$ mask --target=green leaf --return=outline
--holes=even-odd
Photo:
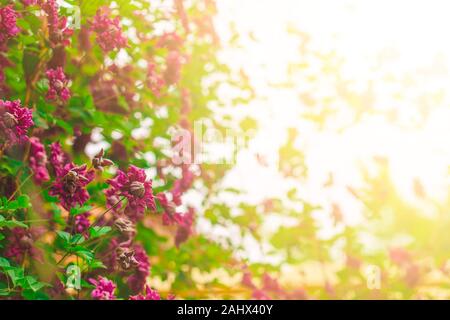
[[[66,245],[70,242],[71,235],[68,233],[64,231],[56,231],[57,235],[63,240]]]
[[[87,212],[93,208],[92,206],[88,205],[84,205],[80,207],[79,206],[72,208],[71,207],[70,214],[75,216],[76,215],[82,214],[86,212]]]
[[[96,226],[94,227],[89,229],[91,239],[97,238],[107,234],[111,229],[112,228],[108,226],[98,227],[100,226]]]
[[[31,206],[30,201],[30,199],[28,195],[20,195],[17,199],[17,201],[20,209],[21,208],[27,208]]]
[[[6,220],[1,214],[0,217],[0,228],[2,227],[6,227],[10,229],[12,229],[16,227],[28,228],[28,227],[25,223],[15,220]]]

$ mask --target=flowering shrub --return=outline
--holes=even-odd
[[[207,271],[233,261],[228,250],[222,248],[221,258],[214,257],[221,246],[194,232],[197,210],[185,201],[184,195],[194,188],[194,182],[203,180],[200,166],[191,164],[172,165],[168,154],[171,142],[169,131],[173,127],[191,128],[191,122],[202,117],[212,117],[209,102],[216,101],[217,80],[200,85],[211,73],[222,74],[226,82],[231,73],[216,60],[215,53],[218,48],[213,28],[205,33],[194,21],[214,15],[215,9],[213,1],[199,0],[187,9],[180,0],[171,8],[151,4],[147,1],[118,1],[113,5],[108,1],[65,1],[64,7],[57,0],[13,1],[1,0],[0,5],[0,250],[0,297],[15,299],[116,299],[153,300],[189,297],[193,287],[185,268],[197,268]],[[160,291],[152,285],[152,279],[166,280],[175,275],[168,287]],[[209,170],[210,182],[215,181],[215,170]],[[142,128],[146,132],[142,137],[135,134]],[[210,66],[207,71],[201,66],[207,62]],[[166,146],[155,143],[159,140],[167,142]],[[195,254],[186,260],[188,251]]]

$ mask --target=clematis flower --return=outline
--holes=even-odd
[[[180,81],[181,73],[181,69],[184,62],[184,58],[183,57],[178,51],[174,50],[173,50],[168,53],[168,54],[166,58],[166,68],[164,72],[164,81],[169,85],[175,84]]]
[[[5,256],[14,260],[15,262],[20,263],[22,262],[25,255],[27,254],[34,259],[42,262],[42,252],[34,246],[35,241],[46,231],[42,228],[38,227],[34,227],[27,229],[18,227],[13,229],[12,229],[11,233],[7,239],[8,244],[5,248]]]
[[[92,164],[93,168],[103,171],[103,167],[107,167],[112,165],[115,164],[111,160],[104,158],[104,149],[102,148],[94,157],[92,160]]]
[[[91,214],[88,212],[84,212],[86,213],[80,214],[75,216],[75,232],[80,234],[85,233],[88,229],[90,225],[90,223],[89,218]]]
[[[66,154],[63,151],[59,142],[55,142],[50,145],[50,163],[54,170],[55,174],[57,177],[61,177],[63,175],[64,167],[67,162],[68,158]]]
[[[32,110],[21,106],[20,101],[21,100],[9,101],[0,100],[0,133],[4,138],[10,142],[15,143],[20,143],[29,139],[26,135],[29,128],[34,125],[32,118]]]
[[[156,290],[151,289],[147,284],[145,287],[145,296],[141,294],[136,295],[134,296],[130,296],[130,300],[161,300],[161,298],[159,294]]]
[[[85,186],[93,180],[94,176],[94,171],[90,170],[88,171],[86,165],[76,166],[72,163],[70,163],[65,165],[61,173],[52,186],[49,192],[50,196],[56,196],[60,199],[62,207],[69,210],[77,205],[82,206],[89,198],[89,194],[85,188]]]
[[[181,243],[185,242],[192,233],[193,231],[193,226],[195,214],[193,208],[189,208],[188,212],[182,215],[181,217],[181,221],[179,224],[175,237],[175,243],[177,247],[179,247]]]
[[[66,46],[70,44],[70,38],[73,33],[72,29],[68,28],[67,23],[67,17],[60,17],[58,11],[58,6],[56,0],[47,0],[40,3],[42,10],[46,13],[49,29],[49,36],[51,43],[52,41],[53,46],[62,45]]]
[[[16,20],[19,15],[13,8],[11,5],[0,8],[0,47],[4,46],[8,40],[16,36],[20,31],[16,24]]]
[[[127,39],[122,33],[122,29],[120,25],[120,20],[118,16],[113,19],[109,17],[109,8],[103,8],[98,10],[96,14],[90,24],[90,30],[96,33],[97,37],[97,42],[102,50],[106,53],[114,50],[126,47],[127,43]]]
[[[139,292],[143,290],[146,283],[146,279],[150,273],[150,264],[149,259],[144,248],[140,244],[135,244],[133,247],[134,253],[134,257],[138,263],[137,269],[133,273],[127,280],[128,285],[131,291],[135,292]]]
[[[21,0],[21,2],[25,5],[23,6],[28,6],[37,4],[37,0]]]
[[[156,64],[152,62],[149,62],[147,72],[147,85],[151,91],[156,97],[160,97],[162,88],[164,87],[165,83],[163,78],[157,73],[156,68]]]
[[[89,282],[95,286],[95,289],[91,292],[91,296],[93,299],[100,300],[113,300],[116,298],[114,294],[115,288],[116,290],[116,285],[110,280],[106,278],[100,276],[99,275],[98,280],[91,278],[90,277]]]
[[[48,181],[50,178],[49,173],[46,166],[47,164],[47,157],[46,152],[44,146],[37,137],[30,137],[30,151],[29,164],[31,169],[34,174],[33,178],[36,184],[40,185],[44,182]]]
[[[173,32],[166,32],[168,33],[164,33],[158,40],[157,43],[157,47],[164,48],[168,48],[166,49],[178,51],[182,46],[184,41],[183,40],[177,33]]]
[[[58,99],[65,102],[70,98],[71,94],[68,88],[68,80],[65,75],[61,67],[57,67],[56,69],[48,69],[46,73],[47,78],[49,82],[49,86],[48,91],[46,97],[49,100],[54,100]]]
[[[108,199],[107,204],[110,208],[111,207],[118,203],[117,198],[126,197],[128,201],[125,209],[125,213],[130,219],[135,221],[141,218],[146,208],[150,208],[152,211],[156,209],[152,188],[152,181],[147,179],[146,175],[144,170],[131,165],[126,173],[120,170],[117,173],[116,177],[107,181],[111,188],[107,189],[105,193]],[[116,207],[120,207],[119,203]],[[111,202],[116,201],[114,204]]]

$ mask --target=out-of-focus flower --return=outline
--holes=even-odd
[[[115,220],[114,225],[119,231],[120,233],[124,235],[128,238],[132,236],[136,233],[135,225],[131,220],[126,217],[119,217],[119,218]]]
[[[127,197],[128,202],[125,208],[125,214],[131,219],[135,221],[142,217],[146,208],[150,208],[152,211],[156,209],[152,188],[152,181],[147,179],[146,175],[144,170],[131,165],[126,173],[120,170],[118,170],[116,177],[107,181],[111,187],[106,192],[107,197]],[[112,207],[111,201],[108,201],[108,205]]]
[[[163,78],[157,73],[156,68],[156,64],[152,62],[148,62],[147,75],[147,85],[152,92],[156,97],[160,97],[161,93],[161,89],[164,87],[165,83]]]
[[[128,278],[127,282],[131,291],[135,292],[139,292],[143,290],[146,283],[146,279],[150,273],[150,263],[147,255],[144,248],[138,244],[134,244],[133,248],[135,252],[134,257],[138,261],[138,265],[136,271]]]
[[[182,23],[184,29],[186,33],[190,32],[189,22],[188,18],[184,5],[183,0],[175,0],[174,3],[177,14],[179,17]]]
[[[96,14],[90,24],[90,30],[96,33],[97,37],[97,42],[101,48],[105,53],[109,52],[115,49],[125,48],[127,44],[127,39],[122,33],[122,29],[120,25],[120,20],[118,16],[113,19],[109,18],[110,13],[108,8],[103,8],[98,10]]]
[[[119,265],[122,270],[126,271],[139,266],[139,262],[135,257],[135,251],[131,249],[120,247],[119,246],[116,250],[116,258]]]
[[[168,33],[164,33],[158,40],[157,43],[157,47],[166,48],[170,50],[179,51],[182,46],[184,41],[183,40],[177,33],[173,32],[166,32]]]
[[[193,231],[193,226],[195,214],[195,212],[193,208],[189,208],[188,212],[182,215],[181,217],[181,221],[179,224],[175,237],[175,243],[178,248],[181,243],[182,243],[186,241]]]
[[[80,234],[85,233],[88,229],[90,225],[90,223],[89,218],[91,214],[88,212],[84,212],[86,213],[80,214],[75,216],[75,221],[74,219],[75,225],[75,232]]]
[[[161,298],[159,294],[156,290],[151,289],[147,284],[145,287],[145,295],[139,294],[134,296],[130,296],[130,300],[161,300]]]
[[[47,70],[46,75],[49,82],[49,86],[48,91],[46,97],[49,100],[54,100],[59,99],[63,102],[65,102],[71,97],[70,91],[68,88],[68,84],[69,82],[64,73],[61,67],[55,69],[51,69]]]
[[[114,294],[115,288],[116,290],[116,285],[110,280],[106,278],[100,276],[99,275],[98,280],[91,278],[90,277],[89,282],[95,286],[95,288],[91,293],[92,298],[98,300],[113,300],[116,298]]]
[[[60,45],[66,46],[70,44],[70,38],[73,33],[72,29],[68,28],[67,23],[67,17],[60,17],[58,11],[58,6],[56,0],[47,0],[40,3],[42,10],[46,13],[49,29],[49,36],[51,43],[52,41],[53,46]]]
[[[257,289],[253,291],[252,295],[253,299],[258,300],[271,300],[271,299],[263,290]]]
[[[195,177],[194,173],[190,170],[190,166],[186,165],[182,165],[182,178],[175,181],[174,184],[173,188],[171,189],[171,193],[173,198],[173,202],[177,205],[181,205],[181,196],[182,196],[184,192],[188,190],[192,184],[195,178]]]
[[[0,8],[0,47],[4,46],[8,40],[16,36],[20,31],[16,24],[16,20],[19,15],[13,8],[11,5]]]
[[[401,265],[409,264],[411,261],[411,256],[409,252],[403,248],[399,247],[395,247],[397,248],[391,248],[389,251],[389,256],[392,261],[396,264]]]
[[[30,137],[30,152],[29,163],[30,167],[34,174],[33,178],[36,184],[40,185],[44,182],[48,181],[50,178],[48,170],[46,166],[47,164],[47,157],[44,145],[40,141],[37,137]]]
[[[50,145],[50,163],[57,177],[61,177],[63,175],[64,167],[68,160],[67,156],[63,151],[59,142],[55,142]]]
[[[37,0],[21,0],[21,1],[24,5],[25,6],[35,5],[37,4]]]
[[[181,69],[184,62],[184,58],[180,52],[175,50],[171,50],[168,54],[166,58],[166,68],[164,72],[164,79],[165,83],[169,85],[175,84],[180,81],[181,73]]]
[[[92,164],[93,168],[103,171],[103,167],[107,167],[112,165],[115,164],[111,160],[104,158],[104,149],[102,148],[94,157],[92,160]]]
[[[57,196],[60,200],[63,207],[67,210],[69,210],[77,205],[82,206],[89,198],[89,194],[85,188],[85,186],[93,180],[94,176],[94,172],[91,170],[87,171],[87,165],[77,166],[71,163],[65,165],[63,170],[50,189],[49,194],[53,196]]]
[[[0,100],[0,134],[6,139],[13,143],[20,143],[29,139],[26,135],[29,128],[34,125],[32,118],[32,110],[21,106],[20,100],[8,101]]]
[[[33,227],[29,229],[21,228],[13,228],[10,235],[7,239],[7,245],[5,249],[4,255],[8,258],[12,259],[18,263],[21,263],[25,255],[28,254],[32,258],[38,261],[42,262],[42,252],[33,245],[36,241],[45,231],[43,228]]]

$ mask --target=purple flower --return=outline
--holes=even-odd
[[[94,18],[91,22],[90,30],[97,34],[97,42],[101,48],[105,53],[109,52],[115,49],[119,49],[127,46],[127,40],[122,33],[122,29],[120,25],[120,21],[119,16],[113,19],[109,18],[109,9],[104,7],[104,8],[98,10]]]
[[[90,214],[89,212],[85,212],[85,213],[75,216],[75,232],[80,234],[85,233],[88,229],[90,225],[90,221],[89,220]]]
[[[30,167],[34,174],[33,178],[36,184],[40,185],[44,182],[48,181],[50,178],[49,173],[46,166],[47,164],[47,157],[46,152],[44,146],[37,137],[30,137],[30,152],[29,163]]]
[[[73,34],[73,30],[67,27],[67,17],[60,17],[58,13],[58,6],[56,0],[48,0],[46,1],[41,1],[41,6],[42,10],[46,13],[49,29],[49,36],[51,41],[54,46],[59,45],[63,45],[67,46],[70,42],[70,38]]]
[[[35,241],[46,231],[42,228],[34,227],[29,229],[21,228],[16,228],[12,229],[11,233],[7,239],[7,244],[4,255],[8,258],[12,259],[18,263],[22,263],[25,254],[27,254],[34,259],[42,262],[42,252],[37,249],[34,245]]]
[[[129,287],[131,291],[135,292],[139,292],[143,290],[146,283],[146,279],[150,273],[150,263],[147,255],[144,248],[138,244],[133,245],[134,254],[134,258],[138,261],[138,266],[135,272],[128,278],[127,282]]]
[[[50,162],[54,170],[55,174],[57,177],[61,177],[63,175],[64,167],[67,162],[67,156],[63,151],[59,142],[55,142],[50,145]]]
[[[56,196],[60,199],[62,207],[69,210],[77,205],[82,206],[89,198],[89,194],[85,188],[85,186],[93,180],[94,176],[94,171],[90,170],[88,171],[86,165],[76,166],[72,163],[64,165],[64,168],[52,186],[49,192],[50,196]]]
[[[47,78],[49,82],[49,86],[48,91],[46,97],[49,100],[54,100],[59,99],[65,103],[71,96],[70,91],[67,87],[68,85],[68,80],[65,75],[61,67],[57,67],[56,69],[48,69],[46,73]]]
[[[156,68],[156,64],[152,62],[148,62],[147,77],[147,85],[155,97],[159,98],[161,94],[161,89],[164,87],[165,83],[163,78],[157,73]]]
[[[0,100],[0,135],[3,135],[5,139],[6,139],[13,143],[18,143],[26,141],[28,138],[26,135],[29,128],[34,125],[32,118],[32,110],[21,106],[20,101],[21,100],[9,101]]]
[[[136,295],[134,296],[130,296],[130,300],[161,300],[161,298],[159,294],[156,290],[151,289],[147,284],[145,287],[145,292],[146,292],[145,296],[141,294]]]
[[[108,199],[107,203],[109,207],[114,206],[118,202],[120,197],[126,197],[128,201],[125,210],[125,214],[135,221],[141,218],[146,208],[154,210],[156,209],[152,188],[152,181],[147,179],[146,175],[144,170],[131,165],[126,173],[120,170],[118,170],[116,177],[107,181],[112,187],[105,192]]]
[[[25,5],[23,6],[28,6],[37,4],[37,0],[21,0],[21,2]]]
[[[182,55],[177,51],[174,50],[169,52],[166,58],[166,68],[164,74],[164,79],[166,84],[171,85],[177,83],[180,79],[181,73],[181,69],[184,62],[184,59]]]
[[[113,300],[116,298],[114,294],[115,288],[116,290],[116,285],[110,280],[106,278],[99,276],[97,281],[96,279],[91,278],[90,277],[89,282],[95,286],[95,288],[91,293],[92,298],[98,300]]]
[[[189,211],[181,216],[181,221],[177,230],[175,237],[175,243],[178,248],[181,243],[182,243],[186,241],[193,231],[193,226],[195,215],[195,211],[191,208],[189,208]]]
[[[1,8],[0,9],[0,46],[2,46],[11,38],[17,35],[20,31],[16,24],[16,20],[19,15],[12,7],[11,5]]]

